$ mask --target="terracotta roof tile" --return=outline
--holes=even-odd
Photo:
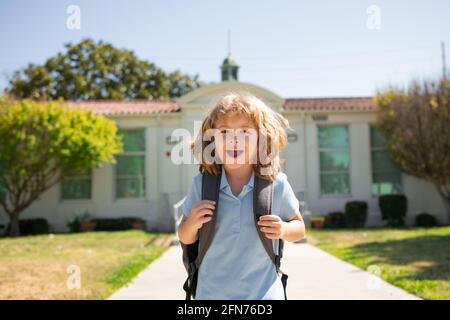
[[[286,99],[283,108],[286,110],[330,110],[330,111],[337,110],[373,110],[377,108],[376,104],[372,97],[340,97],[336,98],[292,98]]]
[[[180,108],[176,101],[170,100],[165,101],[145,100],[131,100],[127,101],[115,100],[87,100],[89,101],[69,102],[66,104],[71,108],[79,109],[78,108],[90,110],[97,114],[108,115],[143,115],[159,113],[167,113],[180,111]]]
[[[89,101],[68,102],[69,108],[81,108],[90,110],[97,114],[108,115],[146,115],[150,114],[180,112],[180,107],[176,101],[172,100],[162,100],[158,101],[152,100],[130,100],[126,101],[116,100],[87,100]],[[372,97],[338,97],[336,98],[290,98],[286,99],[284,104],[283,109],[289,111],[306,111],[327,110],[332,111],[336,110],[341,111],[347,111],[351,110],[360,111],[373,110],[378,107]]]

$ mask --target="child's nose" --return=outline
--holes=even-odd
[[[243,140],[241,136],[239,135],[234,135],[229,141],[230,144],[232,145],[239,144],[239,145],[243,143]]]

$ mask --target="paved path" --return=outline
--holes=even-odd
[[[360,269],[333,256],[311,245],[302,243],[290,243],[286,242],[282,268],[289,276],[287,291],[288,299],[365,299],[418,299],[418,298],[384,281],[370,273]],[[162,256],[143,271],[133,280],[128,284],[114,293],[109,299],[121,300],[136,299],[142,300],[153,299],[165,300],[170,299],[184,299],[184,292],[182,288],[186,275],[181,258],[181,249],[180,245],[173,245]]]

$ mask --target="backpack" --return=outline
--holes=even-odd
[[[219,202],[219,194],[222,171],[221,169],[219,176],[214,176],[204,171],[202,178],[202,186],[201,188],[202,200],[211,200],[216,202],[214,213],[211,220],[203,225],[198,232],[198,240],[191,244],[186,245],[180,241],[183,253],[183,262],[187,272],[188,276],[183,286],[186,293],[186,300],[191,300],[191,297],[195,299],[198,275],[198,271],[204,257],[214,237],[215,226]],[[283,252],[284,242],[282,239],[278,239],[278,255],[275,254],[272,240],[265,237],[264,233],[260,231],[257,221],[259,221],[259,217],[266,214],[271,214],[273,186],[273,182],[260,178],[255,173],[254,178],[253,201],[253,208],[256,228],[263,245],[270,258],[275,265],[277,275],[281,272],[281,279],[283,286],[285,299],[287,299],[286,292],[287,280],[288,276],[284,272],[280,270],[280,264]]]

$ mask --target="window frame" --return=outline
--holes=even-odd
[[[81,176],[79,175],[69,175],[62,179],[60,183],[59,184],[59,201],[64,203],[71,202],[89,202],[93,200],[93,191],[94,193],[93,186],[93,181],[94,179],[93,168],[89,169],[89,174],[84,175],[80,175],[83,177],[89,178],[90,182],[90,193],[88,198],[65,198],[64,195],[64,180],[71,179],[73,178],[71,177],[79,177]]]
[[[350,140],[351,132],[351,128],[350,124],[346,123],[329,123],[327,124],[316,124],[316,130],[317,130],[316,134],[318,154],[318,189],[319,198],[352,198],[351,172],[351,144]],[[348,185],[349,193],[322,193],[322,174],[346,174],[342,171],[322,171],[321,169],[320,156],[321,152],[325,152],[329,151],[344,151],[348,152],[348,168],[346,172],[348,176]],[[319,132],[321,127],[345,127],[347,131],[347,139],[348,143],[347,147],[320,147],[320,141]]]
[[[115,155],[120,157],[127,156],[143,156],[144,170],[143,168],[144,188],[143,195],[138,197],[122,197],[118,196],[117,189],[118,185],[117,181],[119,176],[117,171],[118,167],[118,162],[114,166],[114,176],[112,186],[113,184],[113,197],[115,201],[142,201],[147,199],[147,163],[146,165],[147,157],[147,139],[146,134],[148,129],[144,127],[129,127],[123,128],[124,127],[118,129],[118,134],[120,134],[120,131],[142,131],[144,139],[144,149],[140,151],[125,151],[125,149],[122,153]],[[117,157],[115,161],[118,161]]]
[[[374,169],[373,152],[381,151],[385,152],[392,158],[387,149],[385,146],[373,146],[372,141],[372,130],[378,130],[372,125],[374,124],[370,124],[369,127],[369,134],[370,156],[370,172],[371,170],[370,179],[370,191],[371,195],[373,198],[377,198],[383,195],[396,194],[404,192],[403,175],[403,171],[399,168],[398,168],[400,180],[399,182],[400,186],[400,191],[396,193],[373,193],[374,175],[375,174],[385,173],[389,173],[392,171],[379,171],[375,172]]]

